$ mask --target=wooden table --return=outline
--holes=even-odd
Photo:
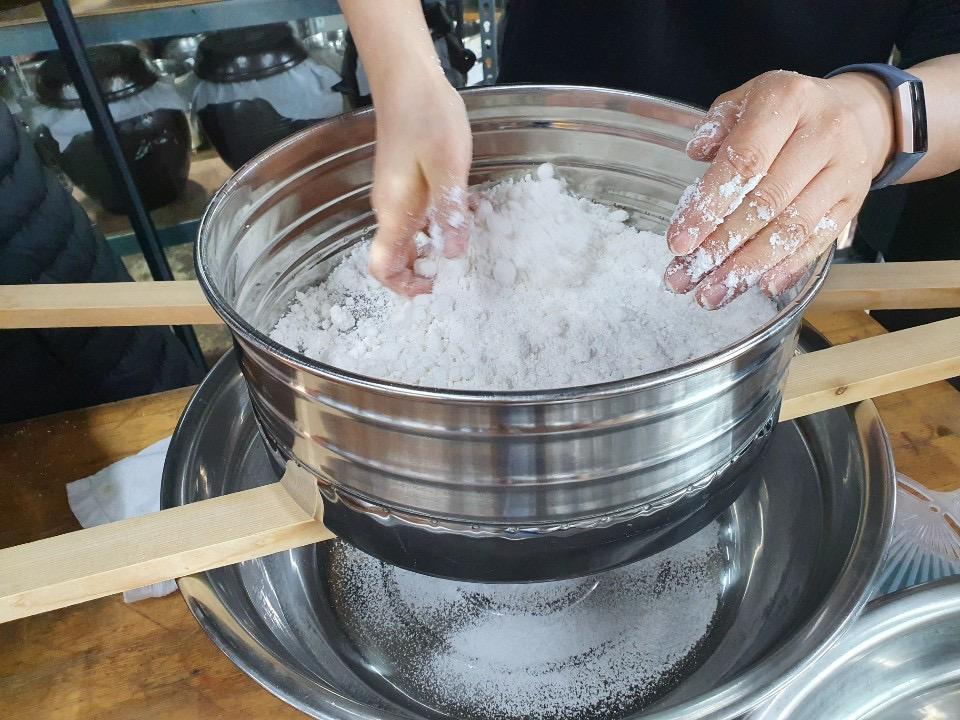
[[[0,717],[46,720],[129,720],[142,717],[152,720],[281,719],[304,717],[266,692],[233,666],[205,636],[178,595],[126,605],[118,596],[0,626]],[[190,392],[182,390],[59,415],[0,428],[0,548],[78,528],[66,501],[64,483],[83,477],[170,434]],[[898,469],[934,490],[960,488],[960,394],[945,382],[878,399],[877,403],[893,443]],[[833,342],[840,343],[884,332],[863,312],[813,316],[811,322]]]

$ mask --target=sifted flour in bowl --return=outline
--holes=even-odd
[[[555,174],[552,165],[541,165],[535,173],[480,190],[466,257],[449,260],[434,251],[427,235],[419,238],[425,257],[416,263],[417,273],[434,277],[433,293],[408,300],[382,287],[367,271],[369,240],[353,246],[319,286],[298,293],[271,333],[271,338],[316,360],[363,375],[427,387],[479,390],[537,390],[613,381],[657,371],[715,351],[742,339],[776,314],[775,304],[754,288],[729,307],[709,312],[697,305],[692,295],[675,295],[663,286],[662,274],[672,257],[662,236],[628,226],[629,213],[576,196]]]
[[[387,565],[341,542],[330,547],[328,591],[345,631],[357,651],[364,673],[374,672],[373,683],[389,682],[413,707],[425,706],[448,718],[496,720],[608,720],[630,716],[673,690],[710,652],[725,570],[716,522],[690,538],[656,556],[596,576],[547,583],[492,585],[465,583],[428,577]]]

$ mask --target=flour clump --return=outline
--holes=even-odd
[[[662,236],[630,227],[628,212],[588,200],[573,193],[550,165],[523,177],[500,182],[478,192],[467,255],[453,260],[443,257],[426,234],[417,239],[424,255],[414,267],[417,273],[433,279],[433,293],[410,299],[389,292],[367,273],[369,241],[359,243],[346,253],[321,284],[297,293],[288,309],[271,331],[271,338],[316,360],[366,376],[427,387],[479,390],[536,390],[614,381],[663,369],[717,350],[739,340],[774,316],[775,304],[754,288],[727,308],[707,312],[689,295],[675,295],[664,287],[662,273],[672,257]]]

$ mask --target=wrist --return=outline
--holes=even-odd
[[[384,96],[432,88],[440,82],[447,84],[440,61],[432,43],[427,44],[417,43],[415,47],[408,46],[387,61],[368,65],[364,60],[373,97]]]
[[[892,97],[890,92],[882,80],[868,73],[856,72],[847,72],[830,79],[830,82],[838,89],[857,119],[868,149],[870,167],[873,177],[877,177],[891,160],[896,152],[896,127]]]
[[[419,0],[384,0],[378,3],[367,0],[341,0],[341,6],[346,16],[374,97],[388,95],[396,88],[408,87],[413,83],[421,84],[435,75],[443,75],[433,41],[425,20]]]

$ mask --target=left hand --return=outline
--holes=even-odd
[[[881,171],[892,151],[894,127],[889,93],[878,79],[859,73],[848,73],[826,80],[780,71],[764,74],[717,98],[686,149],[691,158],[712,162],[704,176],[684,194],[667,234],[668,246],[677,256],[666,271],[665,282],[676,292],[685,293],[696,289],[696,300],[707,309],[720,308],[755,284],[774,297],[793,285],[816,258],[828,248],[859,209],[874,178]]]

